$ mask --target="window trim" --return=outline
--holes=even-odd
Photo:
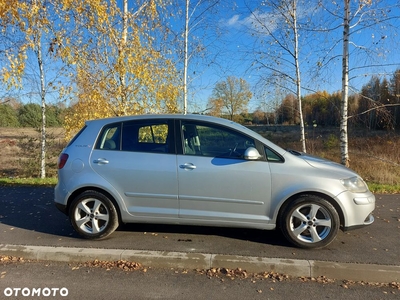
[[[166,154],[175,154],[175,142],[174,133],[173,120],[166,118],[147,118],[149,119],[133,120],[123,121],[120,135],[121,145],[120,147],[121,151],[136,153],[143,153]],[[124,128],[126,126],[130,124],[138,128],[138,134],[140,128],[148,126],[152,128],[152,126],[157,125],[167,125],[168,133],[165,144],[161,143],[154,143],[160,146],[165,145],[167,149],[167,152],[149,151],[143,151],[123,150],[123,146]],[[153,144],[152,143],[148,143],[149,144]],[[142,144],[148,144],[145,143]]]
[[[193,124],[197,126],[202,126],[211,127],[223,130],[228,132],[246,137],[246,138],[254,140],[255,144],[255,147],[259,152],[262,157],[258,161],[267,161],[266,155],[264,149],[266,145],[261,142],[257,139],[240,131],[230,127],[212,122],[193,120],[180,119],[176,122],[175,129],[178,133],[178,138],[176,139],[179,151],[178,154],[187,156],[206,157],[214,157],[212,156],[190,155],[185,155],[183,150],[184,148],[184,139],[183,132],[182,128],[185,123]],[[239,158],[233,158],[223,157],[229,159],[241,159]],[[247,161],[244,158],[242,159]],[[216,157],[218,156],[213,156]]]

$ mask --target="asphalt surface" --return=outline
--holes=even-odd
[[[400,282],[400,195],[376,195],[375,223],[370,226],[347,232],[340,232],[334,242],[324,249],[314,250],[306,250],[293,247],[287,243],[279,231],[267,231],[243,229],[135,224],[123,225],[106,240],[96,241],[85,240],[75,233],[67,217],[56,209],[53,202],[53,189],[49,187],[16,187],[0,186],[0,255],[9,255],[14,254],[37,259],[62,260],[120,259],[141,260],[140,263],[160,264],[196,267],[227,267],[242,266],[255,271],[262,269],[271,269],[300,275],[304,272],[314,276],[332,276],[338,279],[369,280],[385,282],[396,281]]]
[[[241,300],[254,299],[266,300],[270,299],[277,300],[300,299],[314,300],[329,299],[372,299],[399,299],[400,292],[395,285],[369,285],[337,280],[329,280],[314,281],[301,278],[285,278],[280,275],[270,277],[263,275],[254,277],[253,274],[241,273],[236,274],[206,273],[193,270],[140,268],[135,270],[123,270],[117,266],[95,267],[79,263],[51,262],[15,262],[0,263],[0,299],[59,299],[100,300],[107,299],[148,300],[152,299],[175,300],[202,300],[206,299],[219,300]],[[36,295],[32,296],[36,288]]]

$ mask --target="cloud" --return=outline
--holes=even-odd
[[[241,24],[239,23],[241,23],[239,19],[240,19],[240,16],[239,15],[235,15],[229,19],[224,21],[224,22],[226,25],[227,26],[236,26]]]
[[[239,28],[244,27],[253,31],[265,31],[267,25],[268,29],[272,31],[275,30],[278,22],[275,20],[278,18],[270,13],[261,13],[257,11],[243,18],[237,14],[228,19],[221,19],[220,23],[226,27],[230,27]]]

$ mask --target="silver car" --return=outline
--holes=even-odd
[[[85,238],[94,239],[105,238],[115,231],[120,223],[152,223],[252,228],[270,230],[278,228],[291,243],[301,248],[321,248],[333,241],[339,229],[346,230],[372,224],[374,220],[372,213],[375,207],[375,198],[363,180],[353,171],[336,163],[297,152],[284,150],[248,128],[228,120],[198,115],[140,115],[88,121],[61,153],[58,164],[58,183],[55,189],[55,203],[58,209],[68,215],[75,230]]]

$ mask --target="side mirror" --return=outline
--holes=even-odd
[[[252,147],[250,147],[246,149],[244,153],[244,159],[249,160],[257,160],[261,158],[262,157],[256,148]]]

